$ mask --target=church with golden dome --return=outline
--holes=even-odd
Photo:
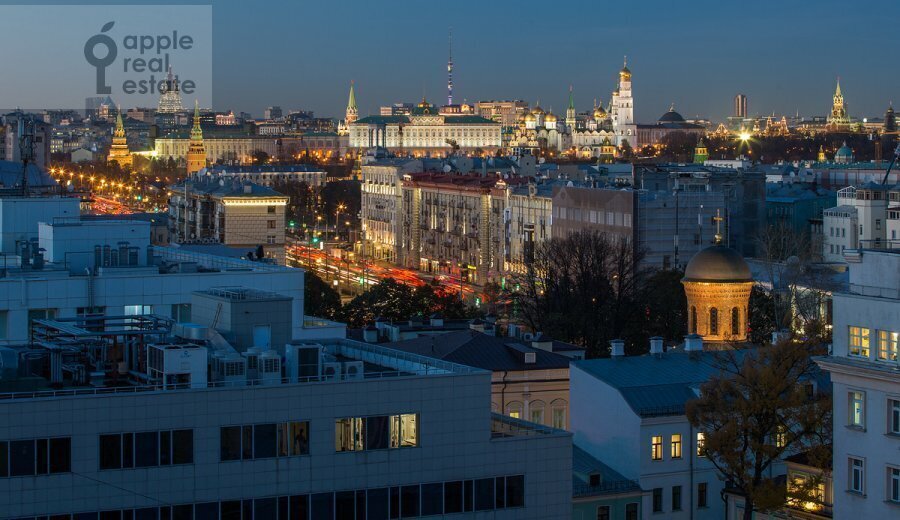
[[[753,283],[751,271],[746,261],[737,251],[722,245],[722,237],[717,231],[715,244],[700,251],[692,257],[686,267],[682,281],[687,299],[688,333],[700,335],[705,343],[710,344],[711,348],[723,347],[728,344],[745,342],[747,338],[749,315],[749,298]],[[716,216],[717,224],[721,221],[721,217]]]

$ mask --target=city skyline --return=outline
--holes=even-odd
[[[342,117],[351,79],[356,83],[360,115],[377,114],[379,106],[425,98],[440,105],[447,96],[448,30],[453,30],[453,95],[456,102],[496,99],[521,99],[561,114],[566,108],[569,85],[573,85],[577,110],[588,111],[596,98],[606,103],[625,55],[635,76],[636,120],[653,122],[673,104],[687,118],[701,117],[719,121],[731,114],[733,96],[741,92],[749,97],[750,115],[786,114],[827,115],[836,80],[839,76],[852,117],[881,117],[900,85],[900,74],[882,67],[874,45],[890,47],[891,33],[877,30],[852,39],[835,36],[831,27],[871,27],[889,11],[900,12],[898,4],[877,0],[865,11],[844,11],[844,4],[829,0],[815,6],[756,3],[753,10],[701,0],[677,8],[665,2],[652,2],[654,8],[637,11],[626,5],[611,5],[599,10],[588,2],[577,2],[550,13],[533,2],[484,5],[462,1],[449,13],[438,3],[423,5],[402,1],[382,9],[362,12],[363,3],[298,4],[278,0],[267,2],[268,9],[248,11],[238,4],[213,0],[213,109],[247,111],[258,117],[267,105],[313,110],[320,116]],[[381,27],[402,26],[401,38]],[[776,6],[780,17],[767,16]],[[174,63],[176,73],[187,74]],[[316,23],[327,19],[339,24]]]

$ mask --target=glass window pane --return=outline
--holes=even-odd
[[[367,489],[367,520],[388,520],[389,514],[389,488]]]
[[[224,461],[235,460],[240,460],[241,456],[241,427],[238,426],[220,427],[220,460]]]
[[[219,506],[218,502],[211,502],[209,503],[205,503],[195,504],[194,520],[218,520]]]
[[[496,489],[495,494],[496,502],[495,506],[497,509],[501,509],[505,507],[505,477],[497,477],[495,480],[495,485]]]
[[[418,414],[404,414],[400,416],[401,422],[401,436],[400,443],[401,447],[410,447],[417,446],[418,440]]]
[[[463,485],[462,481],[453,481],[444,483],[444,506],[446,514],[457,513],[462,512],[463,508]]]
[[[388,434],[389,420],[388,416],[366,417],[366,449],[372,450],[377,449],[388,449]]]
[[[268,498],[256,499],[254,501],[254,520],[277,520],[277,502],[275,497]]]
[[[161,431],[159,434],[159,439],[160,445],[159,449],[160,453],[159,460],[161,465],[167,465],[171,464],[171,431]]]
[[[158,512],[157,508],[142,508],[134,510],[134,520],[158,520]]]
[[[192,520],[193,513],[193,509],[191,504],[186,504],[182,505],[172,506],[172,520]]]
[[[355,490],[356,504],[356,519],[362,520],[366,518],[366,494],[365,490]]]
[[[330,519],[334,517],[333,493],[319,493],[311,496],[311,518],[316,519]]]
[[[519,475],[517,476],[511,476],[506,478],[506,503],[507,507],[524,507],[525,495],[525,482],[524,475]]]
[[[401,492],[401,518],[414,517],[419,515],[419,485],[414,485],[412,486],[403,486]]]
[[[335,492],[335,520],[354,520],[355,514],[355,493],[352,491]]]
[[[305,455],[309,454],[309,423],[305,421],[303,422],[289,422],[290,455],[294,456],[299,455]]]
[[[134,467],[134,433],[126,433],[122,435],[122,441],[121,445],[122,449],[122,468],[130,468]]]
[[[100,469],[118,469],[122,467],[121,435],[116,434],[112,435],[100,435]]]
[[[276,438],[276,424],[262,424],[254,426],[254,458],[271,458],[276,456],[276,449],[277,445]]]
[[[464,499],[463,504],[463,512],[469,512],[473,510],[474,499],[473,484],[473,480],[467,480],[463,482]]]
[[[443,513],[443,483],[432,483],[421,485],[421,516],[438,515]]]
[[[193,463],[193,430],[188,429],[186,430],[176,430],[172,432],[172,464],[189,464]]]
[[[135,467],[150,467],[159,465],[158,454],[158,432],[141,432],[135,434]]]
[[[0,478],[8,476],[8,472],[9,470],[8,466],[9,462],[8,453],[8,442],[0,442]]]
[[[493,509],[495,500],[494,493],[494,479],[492,478],[475,480],[474,486],[475,488],[475,511],[489,510]]]
[[[221,520],[241,520],[241,503],[238,499],[234,501],[223,501],[220,505],[220,510]]]
[[[71,471],[71,439],[67,437],[63,438],[58,438],[50,439],[50,473],[63,473]]]
[[[308,520],[309,516],[309,499],[308,495],[295,495],[290,497],[290,513],[289,520]]]
[[[35,444],[34,440],[28,440],[26,441],[12,441],[9,443],[10,459],[10,476],[23,476],[35,474]]]
[[[49,473],[49,447],[47,439],[36,439],[36,452],[37,462],[36,473],[40,475]]]
[[[249,460],[253,459],[253,425],[242,426],[242,459]]]

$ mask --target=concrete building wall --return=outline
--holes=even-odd
[[[80,199],[67,197],[35,197],[31,198],[3,197],[0,201],[0,248],[3,252],[15,253],[16,241],[38,238],[38,222],[51,222],[56,218],[77,218],[80,214]]]
[[[107,246],[118,251],[120,243],[127,242],[127,248],[137,248],[137,265],[145,266],[147,258],[146,252],[150,242],[151,227],[149,222],[137,221],[82,221],[60,222],[58,224],[39,222],[39,246],[45,249],[45,259],[50,262],[66,265],[71,272],[82,272],[86,268],[101,267],[95,263],[94,246]],[[119,264],[127,263],[127,259],[119,258]]]

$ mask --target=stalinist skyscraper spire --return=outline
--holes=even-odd
[[[452,28],[449,33],[448,41],[449,43],[449,50],[447,67],[448,75],[448,81],[447,85],[448,93],[448,105],[453,105],[453,88],[452,73],[453,69],[452,52]]]
[[[190,133],[190,138],[188,151],[186,161],[188,175],[199,172],[201,169],[206,167],[206,152],[203,140],[203,134],[200,122],[199,104],[195,99],[195,106],[192,129]]]

